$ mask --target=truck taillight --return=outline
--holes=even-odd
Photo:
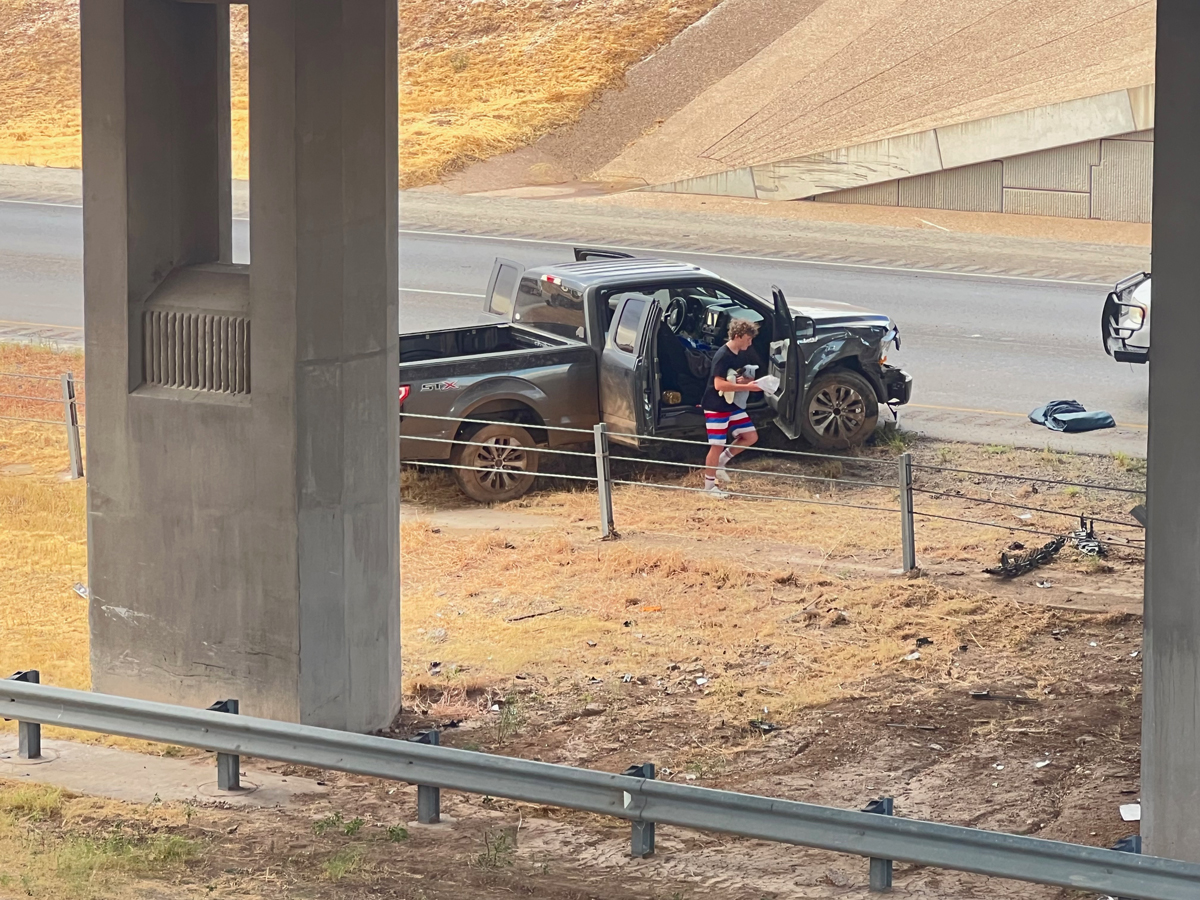
[[[399,390],[399,402],[402,406],[410,392],[410,385],[400,385]]]

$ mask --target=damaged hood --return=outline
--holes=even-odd
[[[856,326],[870,328],[894,329],[894,324],[888,316],[846,303],[834,301],[803,298],[793,299],[788,298],[788,307],[793,313],[805,316],[813,320],[819,332],[825,331],[831,328]]]

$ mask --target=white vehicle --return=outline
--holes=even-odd
[[[1102,339],[1106,352],[1119,362],[1146,363],[1149,357],[1150,341],[1151,277],[1149,272],[1143,272],[1120,281],[1107,297],[1102,314]]]

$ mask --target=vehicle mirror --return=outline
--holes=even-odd
[[[814,320],[806,316],[798,315],[794,317],[794,331],[797,339],[805,339],[815,337],[815,324]]]

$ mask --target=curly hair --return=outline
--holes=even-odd
[[[757,336],[760,327],[758,323],[742,318],[733,317],[728,327],[728,339],[734,339],[746,335]]]

